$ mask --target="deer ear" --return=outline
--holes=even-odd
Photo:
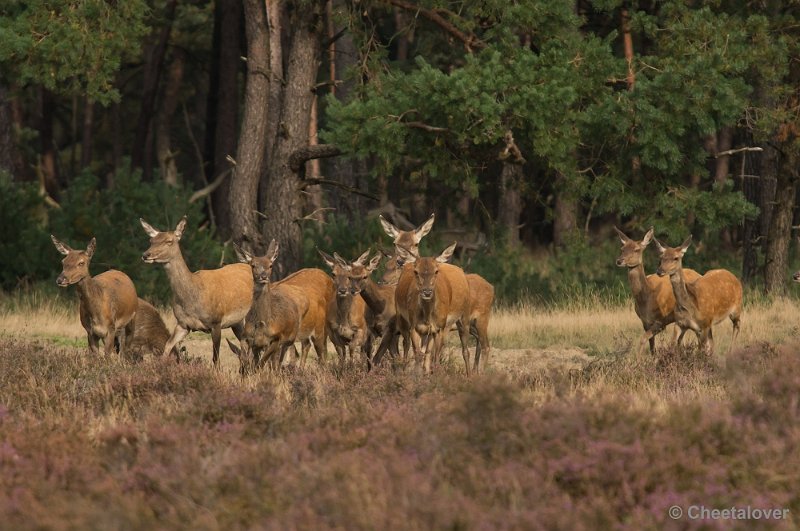
[[[414,240],[415,244],[419,244],[422,238],[429,233],[432,228],[435,218],[435,213],[432,213],[429,219],[414,231]]]
[[[654,233],[654,229],[655,228],[651,227],[644,237],[640,243],[641,246],[646,247],[651,241],[653,237]]]
[[[692,235],[689,235],[686,240],[682,243],[681,248],[680,248],[683,255],[688,249],[692,242]]]
[[[174,232],[175,236],[178,240],[180,240],[185,229],[187,221],[187,217],[185,214],[178,223],[176,227]]]
[[[380,263],[382,257],[381,253],[378,253],[370,260],[366,267],[366,268],[369,274],[370,273],[376,269]]]
[[[94,236],[90,241],[85,252],[90,259],[92,257],[95,251],[96,247],[96,239]]]
[[[145,231],[151,238],[156,236],[159,232],[159,231],[146,222],[144,219],[140,218],[140,222]]]
[[[59,240],[51,234],[51,238],[57,250],[63,255],[67,255],[73,250],[69,246]]]
[[[654,237],[653,236],[653,240],[659,253],[659,254],[663,254],[665,252],[666,248],[662,245],[660,241]]]
[[[366,249],[368,250],[361,255],[354,261],[354,265],[365,265],[366,261],[369,256],[371,249]]]
[[[266,256],[271,262],[274,262],[279,252],[279,246],[278,242],[274,239],[272,239],[269,246],[267,251]]]
[[[384,219],[382,215],[379,215],[379,219],[380,223],[384,230],[387,235],[394,239],[400,235],[400,231],[393,225]]]
[[[630,239],[627,235],[626,235],[618,228],[614,225],[614,229],[618,235],[622,243],[624,244],[631,240]]]
[[[436,259],[437,262],[442,263],[448,262],[452,256],[456,247],[457,243],[458,242],[454,242],[441,253]]]
[[[322,258],[325,263],[329,268],[333,269],[333,268],[335,264],[335,259],[331,256],[323,251],[319,249],[317,249],[317,250],[319,254]]]
[[[238,245],[234,242],[233,244],[234,250],[239,262],[244,263],[250,264],[252,261],[252,255]]]

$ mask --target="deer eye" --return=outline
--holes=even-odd
[[[83,266],[85,263],[85,261],[81,261],[77,264],[80,266]]]
[[[175,240],[167,240],[167,245],[173,245],[174,241]]]

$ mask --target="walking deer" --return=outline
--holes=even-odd
[[[103,339],[105,355],[110,355],[114,348],[116,338],[119,343],[119,354],[124,355],[129,344],[135,335],[135,324],[137,308],[137,294],[133,283],[127,275],[117,270],[109,270],[92,277],[89,271],[89,265],[96,249],[96,239],[92,238],[85,250],[75,250],[51,235],[52,240],[57,250],[66,257],[62,261],[63,268],[55,283],[62,288],[76,283],[79,300],[79,311],[81,324],[86,331],[89,350],[94,355],[99,354],[99,341]]]
[[[366,303],[362,297],[359,283],[352,280],[350,275],[351,269],[350,265],[337,254],[335,258],[322,251],[318,250],[325,263],[332,270],[335,293],[335,298],[328,304],[326,324],[328,334],[340,358],[340,362],[343,367],[346,360],[346,353],[349,349],[351,359],[357,359],[364,348],[369,332],[365,316],[366,310]],[[369,256],[369,249],[353,263],[360,265]],[[366,352],[367,367],[370,368],[370,352]]]
[[[285,356],[286,352],[298,339],[308,341],[308,338],[299,337],[301,330],[301,323],[309,310],[309,302],[302,290],[294,286],[269,282],[273,264],[280,248],[273,238],[265,256],[255,257],[237,246],[236,251],[240,261],[249,265],[252,271],[253,287],[252,305],[246,316],[241,349],[235,349],[229,341],[232,350],[240,357],[240,373],[246,374],[251,365],[250,354],[252,357],[252,368],[259,368],[269,361],[275,369],[279,367]]]
[[[708,355],[714,352],[712,326],[729,317],[733,325],[733,331],[729,353],[732,349],[740,328],[740,320],[742,309],[742,286],[738,278],[725,269],[710,270],[693,282],[687,283],[682,265],[682,259],[691,243],[693,237],[689,236],[680,247],[665,247],[655,238],[655,242],[661,256],[661,260],[657,272],[659,276],[669,276],[676,302],[674,313],[675,322],[683,329],[690,329],[694,331],[702,347]]]
[[[648,340],[651,353],[655,353],[655,336],[661,332],[668,324],[675,322],[675,298],[669,278],[660,276],[656,274],[646,275],[643,264],[643,253],[653,238],[654,229],[650,228],[641,241],[637,241],[630,238],[619,229],[614,227],[622,243],[621,252],[616,261],[617,266],[628,268],[628,280],[634,299],[635,311],[642,323],[644,331],[635,354],[639,355]],[[686,281],[691,282],[699,278],[700,274],[691,269],[683,268],[683,274]],[[681,343],[686,329],[682,327],[678,340],[678,346]]]
[[[418,258],[401,248],[400,253],[405,262],[395,293],[395,298],[397,314],[396,321],[400,333],[409,337],[417,360],[423,356],[422,346],[424,349],[423,368],[425,372],[430,372],[432,357],[437,358],[443,346],[444,334],[457,324],[462,348],[462,354],[467,375],[471,372],[467,347],[468,323],[470,312],[470,294],[468,282],[462,268],[445,263],[451,258],[456,245],[455,243],[443,251],[439,256]],[[433,340],[433,353],[429,347]]]
[[[187,219],[185,215],[178,223],[174,231],[158,231],[140,217],[140,223],[150,238],[150,247],[142,254],[142,260],[148,264],[158,263],[163,264],[173,293],[172,307],[177,323],[164,348],[164,354],[174,352],[178,360],[178,350],[173,348],[183,340],[189,331],[211,332],[213,348],[212,358],[214,366],[218,368],[221,331],[225,328],[231,328],[238,339],[242,336],[245,317],[251,306],[253,283],[250,267],[244,264],[230,264],[218,269],[191,272],[185,262],[179,244],[185,229]]]
[[[170,336],[167,327],[156,308],[143,299],[139,298],[138,300],[135,324],[135,332],[133,340],[129,345],[129,350],[134,358],[141,358],[146,354],[161,356],[165,346]]]

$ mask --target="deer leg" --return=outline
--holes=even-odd
[[[165,355],[169,354],[178,343],[183,340],[188,333],[188,329],[183,327],[179,324],[176,324],[171,336],[167,342],[164,348],[163,354]],[[176,347],[175,352],[176,361],[180,361],[179,353]]]
[[[211,331],[213,352],[212,357],[213,364],[215,368],[219,368],[219,354],[221,338],[221,328],[220,324],[212,325]]]
[[[111,356],[113,352],[115,347],[115,343],[116,331],[114,330],[109,330],[106,334],[104,338],[104,349],[106,357]]]
[[[457,323],[457,327],[461,343],[462,350],[462,354],[465,364],[465,368],[467,376],[471,375],[468,345],[469,331],[469,326],[460,319]],[[476,366],[475,368],[477,372],[478,358],[475,362]],[[476,358],[478,355],[477,350],[476,351]],[[477,343],[475,348],[477,349]]]
[[[135,334],[135,316],[126,326],[124,329],[125,332],[124,341],[121,341],[120,346],[120,355],[127,353],[130,346],[132,345]]]
[[[736,340],[740,330],[740,314],[732,314],[730,317],[733,327],[732,335],[730,344],[728,352],[729,354],[732,352],[734,344]]]

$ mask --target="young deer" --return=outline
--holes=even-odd
[[[137,294],[131,279],[125,274],[116,270],[109,270],[92,277],[89,271],[89,266],[96,247],[96,239],[92,238],[85,250],[74,250],[51,234],[52,240],[57,250],[66,257],[62,261],[63,269],[56,282],[62,288],[76,283],[79,300],[80,321],[86,332],[90,352],[96,356],[99,352],[99,340],[103,340],[106,355],[110,355],[114,348],[116,339],[118,339],[120,355],[124,355],[129,344],[135,336],[135,326],[137,307]]]
[[[132,342],[129,342],[129,350],[133,357],[141,359],[146,353],[157,356],[161,356],[165,345],[169,338],[170,334],[159,312],[149,303],[143,299],[139,298],[137,308],[135,323],[135,334]]]
[[[396,323],[401,334],[410,338],[417,361],[422,355],[421,347],[424,347],[423,370],[430,373],[431,358],[437,358],[443,346],[444,334],[457,324],[467,376],[470,372],[469,353],[466,346],[469,332],[467,324],[470,312],[469,286],[465,274],[461,268],[446,263],[452,255],[456,245],[455,242],[436,257],[417,258],[401,248],[400,253],[405,262],[395,293],[395,298],[397,314]],[[433,353],[428,347],[433,339]]]
[[[308,337],[300,337],[301,323],[309,310],[309,302],[303,291],[294,286],[269,282],[273,264],[280,250],[277,243],[273,238],[265,256],[255,257],[238,247],[234,247],[241,262],[249,264],[252,271],[253,285],[252,305],[246,317],[241,349],[233,349],[233,345],[229,342],[233,351],[240,357],[240,371],[244,376],[251,366],[247,355],[252,354],[252,368],[259,368],[269,361],[274,368],[278,368],[285,357],[286,351],[298,340],[308,341]]]
[[[669,276],[676,302],[674,313],[675,322],[683,329],[690,329],[695,332],[702,347],[708,355],[714,352],[712,326],[729,317],[733,325],[733,331],[729,352],[731,351],[740,328],[740,318],[742,310],[742,286],[739,280],[729,271],[722,269],[710,270],[691,283],[687,283],[682,265],[682,258],[693,240],[690,235],[679,248],[664,247],[658,240],[654,240],[662,258],[657,271],[659,276]]]
[[[164,354],[169,353],[191,331],[210,332],[212,337],[214,366],[218,367],[221,330],[230,327],[238,339],[242,337],[244,319],[251,306],[253,283],[250,267],[244,264],[230,264],[218,269],[191,272],[187,266],[180,249],[179,243],[186,226],[185,215],[173,231],[160,232],[141,218],[140,223],[150,238],[150,247],[142,254],[142,260],[147,263],[159,263],[164,265],[173,294],[172,308],[177,321],[176,325],[164,348]],[[175,348],[176,359],[180,358]]]
[[[652,240],[654,229],[650,228],[641,241],[637,241],[630,238],[619,229],[614,227],[622,243],[621,252],[616,261],[617,266],[628,268],[628,280],[633,294],[636,313],[642,323],[644,331],[635,354],[639,355],[648,340],[651,353],[655,353],[655,336],[663,330],[669,324],[675,322],[674,310],[675,306],[675,299],[670,281],[665,277],[661,277],[656,274],[646,275],[643,264],[643,252]],[[700,277],[699,273],[691,269],[683,269],[684,278],[690,283]],[[677,340],[680,346],[686,329],[682,328]]]
[[[343,367],[346,359],[346,350],[349,349],[351,359],[357,359],[364,348],[369,332],[365,316],[366,306],[358,283],[353,281],[350,276],[351,268],[349,264],[339,256],[335,254],[335,258],[322,251],[318,250],[325,263],[332,271],[336,297],[328,305],[326,323],[328,334],[340,358],[340,362]],[[369,250],[353,263],[360,264],[369,256]],[[370,369],[370,353],[366,351],[367,365]]]
[[[473,370],[479,372],[481,365],[485,368],[488,363],[490,354],[490,345],[488,335],[488,328],[494,296],[494,287],[480,275],[474,274],[466,274],[466,278],[469,288],[469,327],[470,333],[476,340],[476,347]],[[480,359],[483,354],[483,360]]]

